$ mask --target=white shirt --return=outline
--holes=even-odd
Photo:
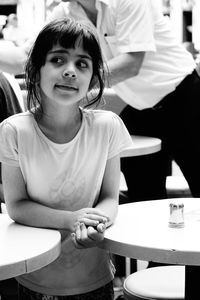
[[[144,60],[140,71],[138,75],[116,85],[112,87],[118,95],[128,104],[138,109],[142,109],[154,106],[165,96],[174,90],[185,77],[192,72],[195,67],[195,63],[191,55],[183,46],[179,44],[171,29],[169,19],[163,15],[157,0],[96,0],[96,7],[98,11],[97,24],[97,30],[105,58],[108,60],[122,53],[143,51],[146,52]],[[80,5],[75,2],[70,3],[62,3],[55,8],[52,19],[60,17],[69,16],[79,20],[87,18],[86,14]]]
[[[54,143],[43,134],[30,112],[21,113],[10,117],[1,123],[0,128],[0,161],[13,166],[20,166],[26,186],[28,195],[35,201],[51,207],[59,209],[71,211],[78,210],[85,207],[94,207],[98,200],[106,165],[107,160],[118,154],[124,149],[132,145],[132,140],[121,119],[115,114],[109,111],[97,110],[83,110],[83,115],[81,128],[77,134],[69,143],[61,144]],[[87,249],[76,249],[72,243],[69,231],[62,231],[62,247],[61,254],[58,259],[49,265],[37,271],[19,277],[18,281],[23,285],[30,289],[41,293],[53,295],[70,295],[84,293],[94,290],[106,284],[113,279],[114,271],[108,252],[96,247]]]

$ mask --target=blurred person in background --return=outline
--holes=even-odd
[[[89,1],[83,0],[65,0],[55,7],[50,19],[57,19],[61,17],[70,16],[76,19],[87,19],[91,26],[96,27],[103,52],[110,75],[110,84],[116,93],[127,105],[120,115],[124,121],[130,133],[157,137],[162,140],[162,151],[147,157],[122,158],[122,170],[125,176],[128,187],[128,195],[131,201],[166,198],[165,186],[169,163],[171,157],[176,161],[189,184],[193,197],[200,197],[200,188],[197,175],[200,168],[199,147],[196,142],[196,138],[199,134],[200,117],[198,113],[200,106],[199,100],[200,84],[200,79],[195,69],[196,65],[192,55],[179,43],[174,35],[168,18],[164,17],[162,11],[161,1],[153,0],[93,0]],[[186,140],[191,142],[186,144]]]
[[[131,201],[162,198],[166,198],[166,177],[168,173],[169,162],[172,157],[180,167],[188,183],[193,196],[199,197],[200,191],[197,174],[200,166],[199,151],[196,146],[196,139],[200,122],[198,114],[199,106],[198,96],[200,85],[199,77],[195,69],[196,65],[191,55],[182,45],[178,43],[171,29],[169,20],[162,15],[161,1],[143,0],[89,0],[64,0],[55,7],[50,19],[56,19],[67,16],[71,16],[76,19],[86,19],[91,25],[96,28],[110,74],[110,84],[116,93],[127,105],[121,115],[131,134],[147,135],[162,138],[162,151],[147,157],[122,159],[122,170],[125,176],[128,187],[128,195]],[[23,65],[32,41],[30,40],[21,47],[17,47],[15,54],[12,48],[6,52],[0,50],[0,69],[5,69],[15,73],[23,71]],[[190,144],[186,144],[185,140],[190,140]]]
[[[161,1],[153,0],[63,0],[52,12],[51,19],[57,19],[68,16],[81,20],[87,20],[91,26],[96,28],[100,42],[109,72],[109,83],[115,92],[127,105],[120,114],[130,134],[158,137],[162,140],[162,151],[146,156],[121,158],[121,169],[124,174],[128,188],[126,202],[139,201],[167,198],[166,187],[166,178],[170,173],[171,160],[174,159],[179,166],[187,181],[194,197],[200,197],[199,173],[200,167],[200,147],[196,140],[200,132],[200,104],[199,100],[200,86],[200,77],[196,69],[196,64],[191,54],[177,40],[170,25],[170,20],[163,16]],[[116,256],[116,277],[125,276],[124,263]],[[132,272],[137,268],[132,260]]]
[[[6,23],[3,29],[2,28],[3,39],[7,41],[11,41],[12,42],[18,46],[23,44],[28,39],[28,35],[26,35],[22,29],[23,28],[19,28],[18,23],[18,19],[16,14],[10,14],[7,18]]]
[[[23,107],[21,106],[18,95],[18,91],[16,94],[16,90],[14,90],[10,83],[10,82],[14,80],[11,76],[11,75],[4,73],[0,72],[0,122],[1,122],[8,117],[14,114],[22,112]],[[15,279],[11,278],[6,280],[0,281],[0,299],[3,300],[16,300],[17,298],[17,283]],[[3,188],[1,174],[1,162],[0,164],[0,214],[1,212],[1,207],[2,203],[5,203],[4,198]],[[16,88],[17,90],[17,85]]]

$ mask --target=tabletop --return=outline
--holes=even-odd
[[[61,248],[61,237],[59,231],[48,229],[39,228],[31,227],[26,226],[15,223],[7,214],[0,214],[0,280],[6,279],[27,273],[34,271],[43,267],[47,265],[53,261],[59,256]]]
[[[157,152],[161,150],[161,141],[159,138],[144,136],[135,135],[131,135],[131,137],[133,141],[133,146],[126,149],[121,153],[121,157],[125,157],[136,156],[151,154]]]
[[[169,199],[145,201],[120,205],[117,218],[113,226],[112,226],[106,230],[105,237],[103,244],[104,247],[114,253],[138,259],[172,264],[195,265],[200,265],[200,198],[176,198],[174,199]],[[182,228],[170,228],[168,224],[169,221],[170,203],[178,203],[180,202],[184,204],[184,220],[185,226]]]
[[[199,287],[195,279],[200,276],[200,261],[200,198],[176,198],[174,199],[168,199],[145,201],[120,205],[117,218],[114,224],[106,230],[105,238],[100,247],[108,250],[113,253],[137,259],[170,264],[186,265],[186,278],[190,278],[186,282],[187,289],[185,299],[193,299],[196,292],[199,294]],[[173,228],[169,227],[170,209],[170,203],[180,204],[180,202],[184,204],[184,227],[180,228]]]

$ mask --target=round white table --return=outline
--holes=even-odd
[[[161,141],[159,138],[151,137],[144,136],[132,135],[133,145],[133,147],[128,148],[122,152],[121,153],[121,157],[125,157],[138,156],[143,155],[152,154],[161,150]]]
[[[61,248],[61,237],[59,231],[49,229],[45,229],[25,226],[18,224],[11,220],[7,214],[0,214],[0,280],[6,279],[27,273],[34,271],[43,267],[47,265],[53,261],[59,256]]]
[[[163,263],[172,264],[185,265],[186,274],[185,291],[185,299],[198,299],[200,293],[198,280],[200,277],[200,198],[177,198],[171,199],[145,201],[120,205],[118,215],[114,224],[106,230],[105,238],[100,247],[108,250],[113,253],[138,259]],[[169,205],[171,202],[178,203],[181,201],[184,205],[184,212],[185,226],[182,228],[171,228],[168,226],[169,216]]]

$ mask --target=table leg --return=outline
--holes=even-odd
[[[125,264],[126,268],[125,266],[126,272],[125,276],[128,277],[131,273],[131,259],[127,257],[125,259]]]
[[[185,269],[185,300],[193,300],[199,298],[199,293],[200,295],[199,288],[200,268],[200,266],[186,266]]]

